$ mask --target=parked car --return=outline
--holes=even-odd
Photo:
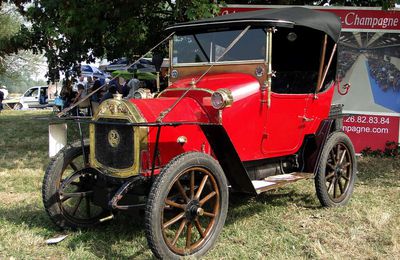
[[[46,171],[43,184],[43,199],[46,210],[53,222],[61,228],[90,227],[113,218],[117,212],[132,212],[137,209],[145,209],[145,231],[149,246],[157,258],[177,259],[183,256],[201,257],[214,245],[223,227],[228,211],[229,190],[256,195],[300,180],[314,179],[317,197],[323,206],[331,207],[345,205],[351,197],[357,168],[353,145],[348,137],[341,130],[341,106],[331,103],[335,88],[336,46],[341,30],[340,20],[331,13],[296,7],[240,13],[174,25],[166,30],[175,33],[170,41],[169,86],[153,98],[124,100],[117,96],[103,102],[92,120],[86,122],[90,124],[90,136],[65,147],[54,156]]]
[[[138,72],[156,72],[155,67],[150,60],[146,59],[141,59],[136,63],[132,65],[131,65],[130,61],[126,58],[121,58],[111,63],[105,67],[105,70],[110,72],[118,70],[127,70],[132,71],[136,70]]]
[[[54,104],[54,99],[49,99],[48,86],[35,86],[30,88],[20,97],[19,102],[20,103],[18,103],[14,105],[13,109],[17,110],[21,109],[36,108],[43,108],[52,107]]]

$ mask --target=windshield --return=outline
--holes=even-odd
[[[250,60],[265,60],[265,48],[266,34],[264,29],[258,28],[251,29],[220,59],[219,59],[226,49],[231,43],[243,30],[234,30],[199,32],[188,34],[178,34],[173,37],[173,51],[172,64],[192,63],[205,63],[237,61]]]

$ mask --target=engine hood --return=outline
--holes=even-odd
[[[259,91],[260,87],[259,81],[254,77],[248,74],[240,73],[224,73],[220,74],[215,74],[207,75],[201,79],[191,91],[186,96],[198,96],[198,91],[201,91],[209,93],[209,97],[215,91],[222,88],[225,89],[229,89],[232,93],[233,98],[235,102],[247,97]],[[160,93],[159,97],[167,97],[178,96],[183,93],[186,89],[191,87],[195,78],[190,78],[188,77],[177,81],[162,92]]]

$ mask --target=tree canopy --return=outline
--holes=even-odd
[[[44,83],[37,81],[38,77],[37,76],[43,64],[44,59],[43,55],[35,55],[29,50],[20,50],[14,46],[14,37],[19,33],[21,25],[23,21],[22,17],[18,13],[13,5],[3,4],[0,8],[0,25],[1,23],[0,32],[0,84],[8,87],[11,92],[22,92],[29,87],[35,84]]]
[[[44,52],[49,64],[49,78],[54,81],[59,78],[59,71],[68,71],[74,64],[82,62],[94,62],[95,58],[105,57],[110,60],[122,57],[132,58],[143,53],[161,39],[165,37],[164,29],[168,24],[215,15],[220,11],[217,4],[208,0],[187,1],[183,0],[156,0],[138,1],[116,0],[71,0],[65,1],[43,0],[22,0],[13,2],[29,23],[23,24],[18,34],[13,37],[12,43],[6,51],[11,52],[21,49],[31,49],[35,53]]]
[[[20,50],[32,50],[34,54],[44,53],[47,59],[49,67],[48,77],[53,81],[58,80],[60,71],[67,71],[76,64],[83,62],[92,62],[97,58],[106,58],[110,60],[122,57],[131,59],[143,53],[166,36],[164,29],[168,24],[212,16],[219,13],[219,3],[215,0],[152,0],[140,1],[118,0],[67,0],[63,1],[45,0],[19,0],[9,1],[1,0],[0,3],[13,2],[27,22],[21,24],[19,31],[7,40],[7,44],[0,45],[0,53],[11,53]],[[268,0],[226,0],[225,2],[231,4],[318,4],[323,4],[324,0],[319,1],[305,0],[280,0],[276,1]],[[356,5],[380,5],[384,3],[394,5],[395,0],[374,0],[370,1],[360,0],[331,0],[331,4],[343,5],[349,3]]]

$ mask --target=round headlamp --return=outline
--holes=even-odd
[[[151,98],[153,97],[150,90],[148,89],[143,88],[139,88],[138,90],[134,92],[133,97],[133,98],[138,99],[146,99]]]
[[[228,89],[219,89],[213,93],[211,97],[211,101],[213,108],[217,109],[221,109],[226,107],[230,107],[232,105],[233,101],[233,97],[231,91]]]

